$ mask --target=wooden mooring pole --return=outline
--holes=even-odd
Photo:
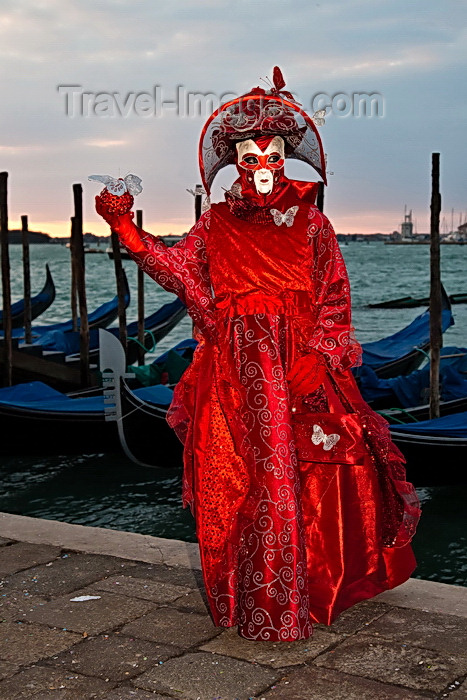
[[[195,220],[198,221],[201,216],[202,212],[202,193],[199,191],[203,189],[201,184],[197,184],[195,188]]]
[[[318,183],[318,192],[317,196],[316,205],[319,210],[319,211],[323,212],[324,206],[324,181],[323,183],[322,181]]]
[[[115,231],[111,230],[111,243],[112,247],[116,280],[118,303],[119,335],[120,340],[126,355],[127,351],[127,336],[126,313],[124,300],[125,292],[125,287],[123,277],[123,268],[118,235]]]
[[[21,215],[22,233],[22,247],[23,269],[24,310],[24,321],[25,343],[31,344],[32,340],[31,323],[32,325],[31,294],[30,263],[29,239],[28,224],[28,219],[27,215]]]
[[[438,418],[440,414],[440,393],[439,380],[440,358],[442,343],[442,308],[441,285],[440,254],[440,242],[439,227],[441,206],[440,181],[440,153],[432,153],[432,182],[430,228],[430,419]]]
[[[138,265],[137,270],[137,325],[138,329],[137,336],[138,340],[141,345],[138,346],[138,365],[140,366],[145,364],[144,335],[145,335],[144,320],[145,316],[144,293],[144,272]],[[143,214],[142,210],[136,210],[136,223],[138,227],[142,229],[143,225]]]
[[[75,259],[73,248],[75,241],[74,233],[75,219],[73,215],[70,219],[70,249],[71,271],[71,290],[70,294],[71,308],[72,330],[76,332],[78,329],[78,319],[77,296],[77,282],[75,272],[74,257]]]
[[[0,226],[1,248],[2,289],[3,297],[3,322],[4,344],[3,350],[4,364],[4,386],[12,386],[12,330],[10,268],[8,240],[8,172],[0,172]]]
[[[82,188],[81,184],[73,184],[74,212],[72,227],[72,266],[76,282],[79,310],[80,350],[80,369],[81,383],[83,387],[87,387],[91,385],[89,359],[89,332],[85,280],[85,260],[83,234],[83,219]]]

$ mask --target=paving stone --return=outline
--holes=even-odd
[[[0,626],[0,658],[11,663],[17,663],[23,665],[34,662],[62,651],[68,648],[81,639],[79,635],[60,630],[54,630],[34,624],[8,622],[3,622]]]
[[[7,589],[3,589],[4,592],[0,592],[0,621],[10,621],[23,620],[28,612],[46,603],[47,599],[39,596],[31,595],[26,592]]]
[[[463,680],[465,681],[461,683],[456,682],[452,684],[449,688],[449,693],[441,695],[441,698],[447,697],[451,700],[467,700],[467,680]],[[452,693],[451,692],[452,688],[458,687]]]
[[[8,677],[16,673],[20,667],[20,665],[11,663],[6,661],[0,660],[0,680]]]
[[[150,602],[121,596],[87,588],[82,590],[75,591],[52,601],[26,614],[26,619],[31,621],[50,626],[90,635],[102,632],[108,632],[145,614],[155,606]],[[82,596],[94,596],[98,598],[79,602],[72,602],[71,598]]]
[[[215,627],[210,617],[206,615],[177,610],[170,608],[159,608],[159,609],[138,619],[122,628],[121,633],[139,638],[175,646],[185,649],[195,646],[212,638],[221,632],[220,628]]]
[[[261,641],[252,642],[239,636],[236,628],[230,628],[200,648],[202,650],[224,655],[277,668],[281,668],[305,663],[339,641],[340,637],[334,633],[321,630],[315,630],[312,638],[295,642],[286,643]]]
[[[53,596],[59,596],[77,589],[121,571],[131,569],[134,563],[114,557],[110,557],[102,555],[92,555],[76,553],[64,553],[61,557],[48,564],[32,568],[7,578],[6,585],[38,595]]]
[[[41,545],[19,542],[6,547],[2,547],[0,553],[0,576],[5,576],[37,565],[55,560],[60,554],[60,548],[47,545]]]
[[[384,639],[364,633],[360,633],[344,641],[334,650],[315,659],[315,664],[354,675],[361,676],[418,690],[425,690],[440,692],[451,681],[467,673],[467,658],[460,655],[440,654],[439,652]]]
[[[399,640],[403,638],[404,642],[417,645],[427,649],[433,649],[443,653],[463,654],[467,655],[467,619],[454,616],[401,608],[393,608],[383,616],[369,625],[366,630],[369,634],[380,635],[387,639]]]
[[[131,570],[131,576],[136,577],[165,582],[176,585],[185,586],[194,589],[204,589],[203,579],[200,571],[189,569],[185,567],[171,567],[161,564],[153,564],[139,563]]]
[[[159,694],[146,691],[136,688],[124,688],[120,686],[108,694],[103,696],[103,700],[173,700],[173,697],[165,696]]]
[[[30,700],[34,698],[38,700],[89,700],[93,698],[102,698],[109,689],[109,683],[101,679],[91,678],[75,674],[63,669],[54,669],[50,667],[42,667],[36,666],[27,669],[15,675],[0,682],[0,700]]]
[[[375,601],[383,602],[392,607],[402,607],[425,611],[426,610],[442,614],[450,614],[467,618],[467,598],[465,586],[454,585],[433,581],[411,578],[392,589],[384,591],[374,598]]]
[[[364,601],[343,612],[329,627],[322,625],[315,625],[315,628],[323,628],[341,634],[353,634],[361,629],[366,627],[373,621],[383,615],[391,609],[387,604],[376,602]]]
[[[202,614],[209,614],[209,608],[204,591],[194,590],[176,599],[171,606],[182,610],[188,610]]]
[[[189,588],[158,581],[152,581],[145,579],[137,578],[127,575],[117,575],[97,582],[92,585],[93,589],[117,593],[126,596],[148,600],[158,604],[162,604],[169,603],[192,591]]]
[[[176,654],[180,653],[176,647],[170,647],[117,634],[118,635],[105,635],[86,639],[86,640],[47,662],[55,666],[61,666],[77,673],[118,681],[129,679],[165,661]]]
[[[133,680],[134,685],[142,688],[172,695],[187,700],[239,700],[247,700],[256,694],[271,686],[277,679],[279,675],[277,671],[220,655],[201,652],[187,654],[181,657],[170,659],[161,666],[154,668]]]
[[[433,698],[433,694],[428,695],[371,680],[324,669],[309,667],[294,672],[276,684],[274,688],[261,694],[260,698],[266,700],[425,700],[429,697]]]

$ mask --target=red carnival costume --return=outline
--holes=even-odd
[[[236,626],[247,639],[291,641],[309,637],[313,621],[329,624],[347,607],[406,581],[416,566],[410,543],[420,513],[414,487],[405,481],[404,458],[391,441],[386,422],[363,402],[350,369],[359,362],[360,348],[352,334],[348,277],[332,225],[314,204],[318,184],[288,180],[283,173],[285,156],[307,161],[325,178],[324,154],[315,124],[286,92],[279,70],[274,69],[275,87],[267,93],[260,88],[219,108],[206,123],[200,142],[200,166],[207,195],[216,172],[227,163],[236,163],[240,176],[222,203],[212,204],[182,241],[168,249],[161,240],[136,227],[129,213],[118,215],[98,196],[97,209],[108,221],[134,260],[157,282],[183,300],[196,325],[199,341],[192,364],[177,385],[167,419],[184,443],[183,503],[191,508],[195,518],[207,596],[216,626]]]

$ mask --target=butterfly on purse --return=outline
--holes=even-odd
[[[313,433],[311,437],[313,444],[318,445],[323,443],[323,448],[326,452],[330,450],[336,445],[340,438],[340,435],[336,433],[326,435],[322,429],[319,425],[315,424],[313,427]]]
[[[277,226],[281,226],[284,222],[287,227],[291,227],[293,224],[295,216],[299,208],[298,206],[291,207],[284,213],[276,209],[271,209],[270,212],[272,214],[274,222]]]
[[[92,175],[88,176],[88,180],[98,181],[104,184],[108,192],[116,196],[121,196],[127,192],[131,195],[135,196],[139,194],[143,189],[141,185],[142,180],[137,175],[129,174],[124,178],[114,178],[108,175]]]

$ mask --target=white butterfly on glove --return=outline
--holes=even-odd
[[[298,206],[293,206],[283,213],[276,209],[271,209],[270,212],[273,216],[274,222],[277,226],[281,226],[284,222],[288,228],[289,227],[292,226],[296,214],[299,208]]]
[[[336,445],[340,438],[340,434],[332,434],[326,435],[322,429],[319,425],[315,424],[313,427],[313,433],[311,439],[314,445],[318,445],[323,443],[323,450],[328,451],[332,449],[332,447]]]
[[[135,196],[139,194],[143,189],[141,185],[142,179],[133,174],[129,174],[124,178],[114,178],[108,175],[94,175],[88,176],[88,180],[98,181],[104,184],[110,193],[117,196],[121,196],[126,192]]]

